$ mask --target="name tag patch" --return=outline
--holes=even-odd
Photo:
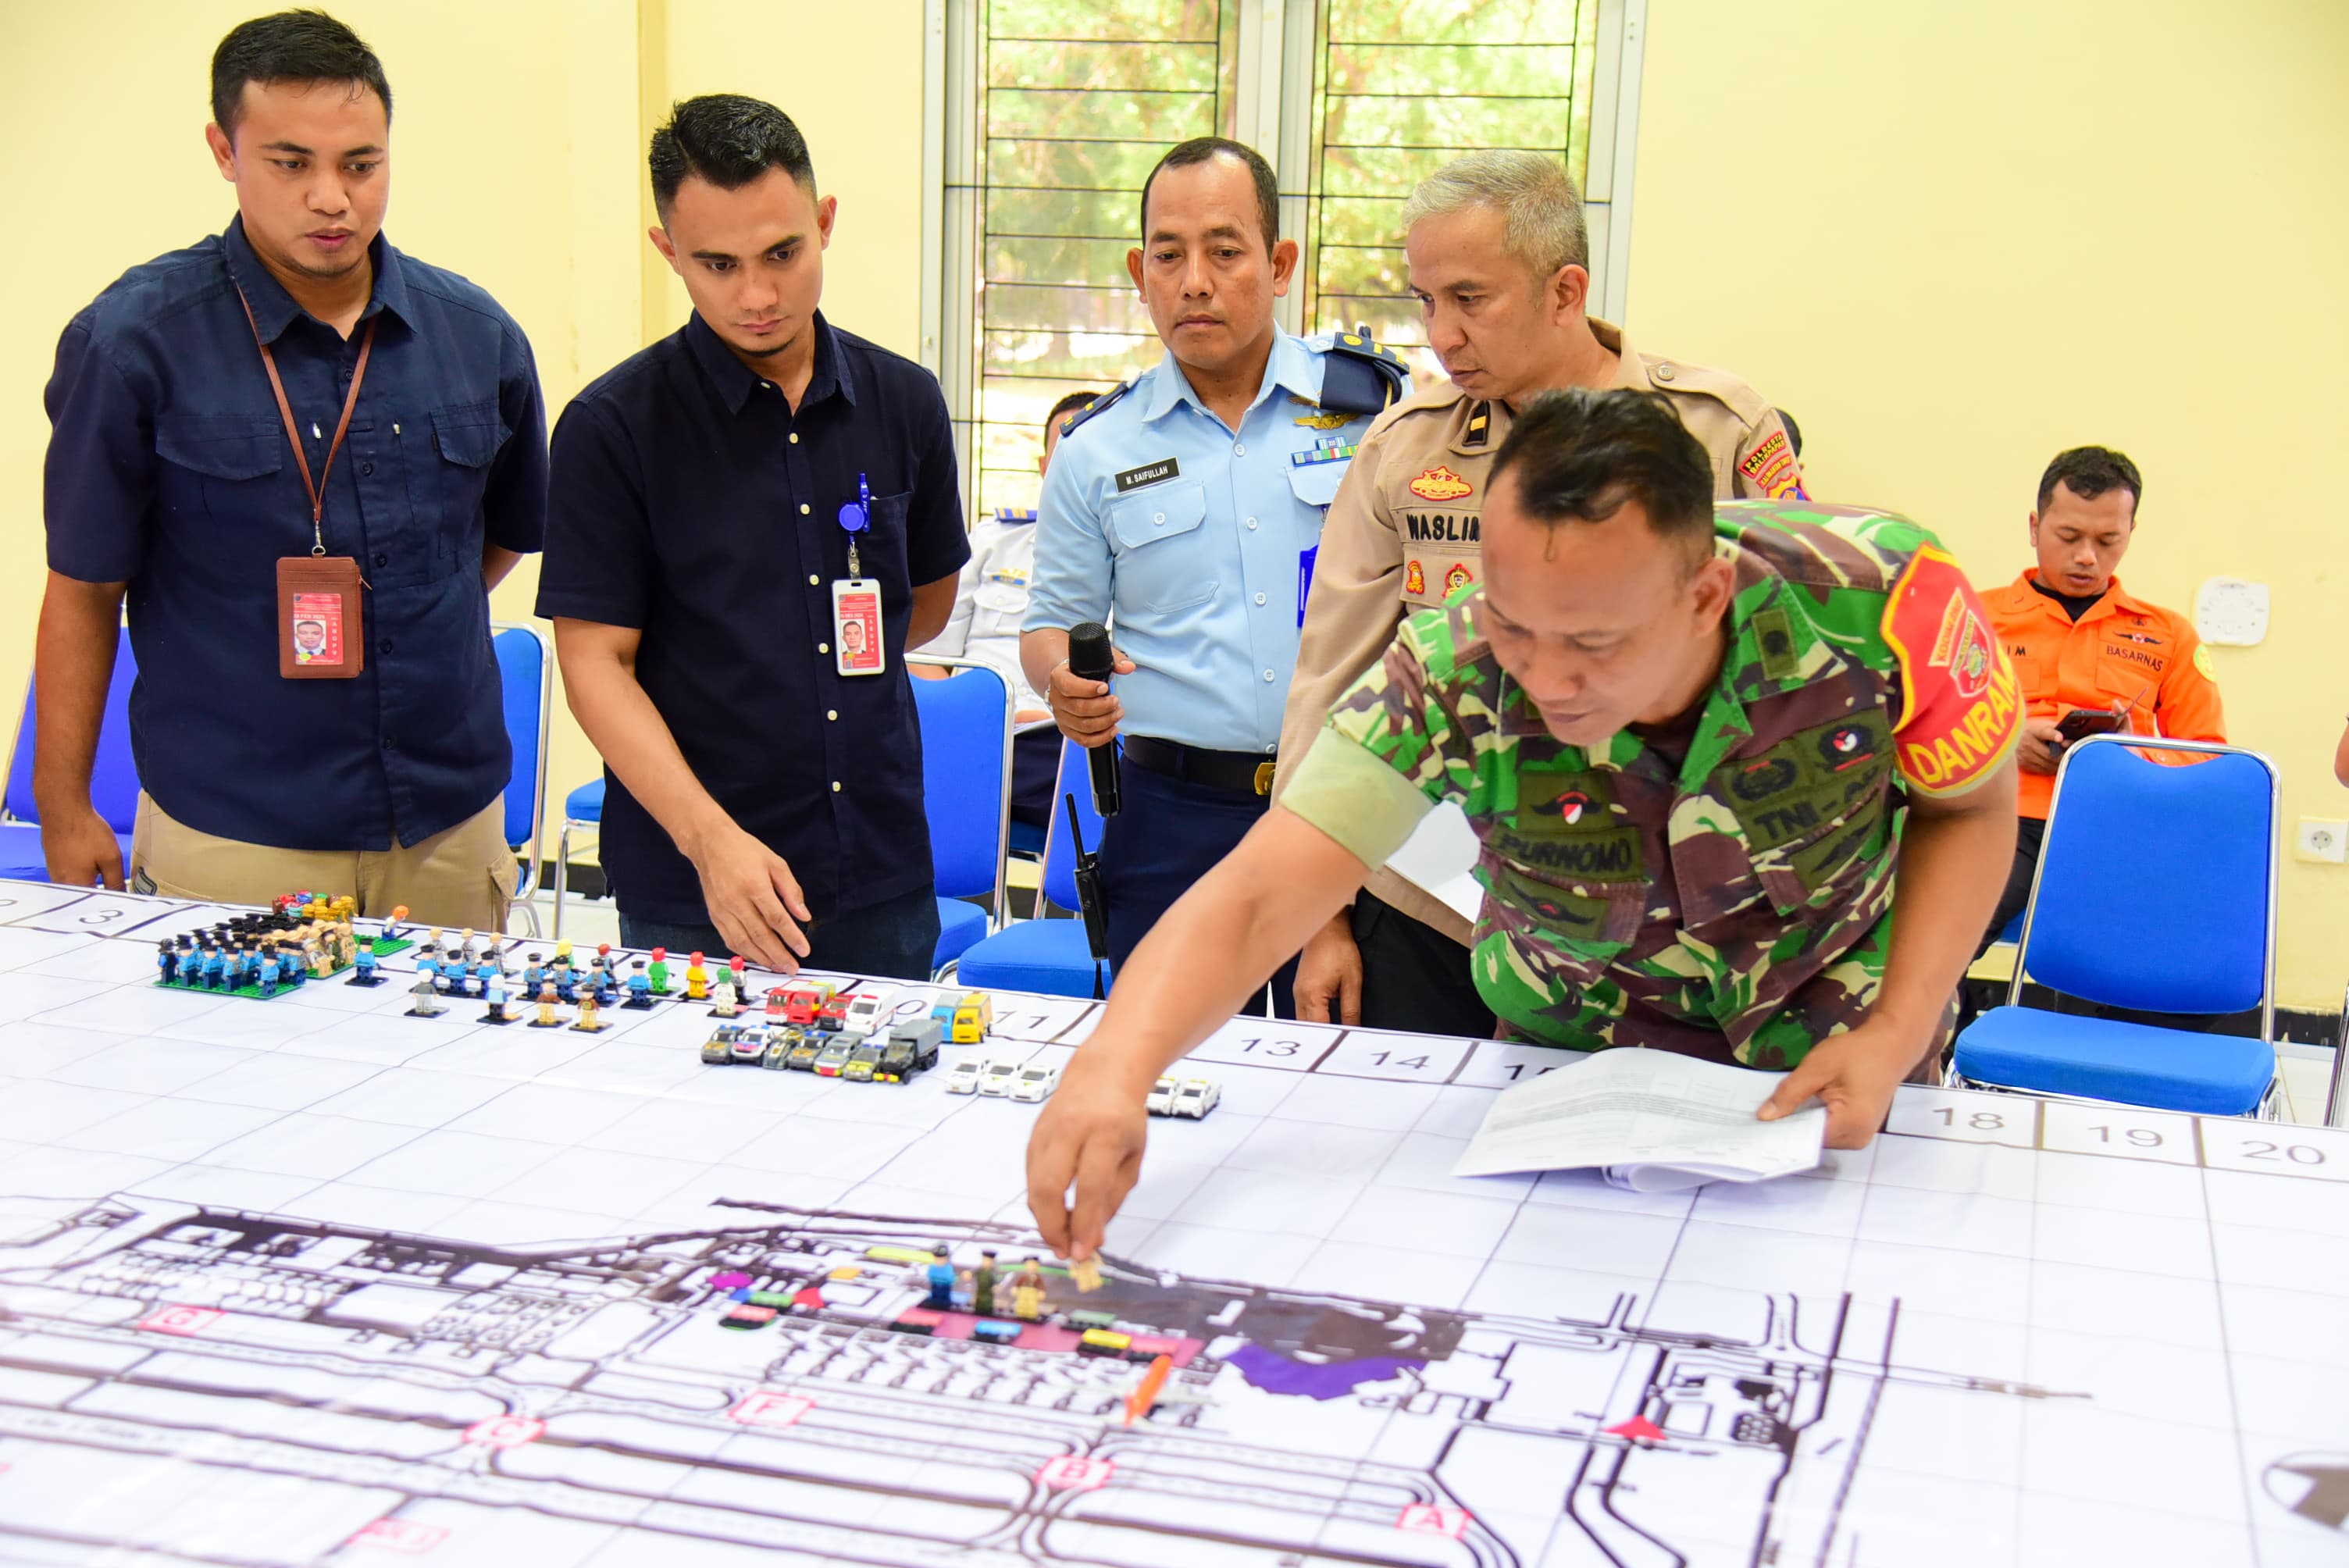
[[[1124,493],[1176,477],[1180,471],[1177,459],[1170,458],[1117,473],[1113,478],[1118,493]]]

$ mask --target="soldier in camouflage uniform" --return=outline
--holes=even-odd
[[[1963,573],[1922,528],[1893,515],[1785,500],[1714,504],[1704,449],[1653,394],[1620,390],[1550,394],[1528,405],[1494,462],[1481,543],[1482,580],[1406,623],[1383,660],[1344,694],[1274,812],[1173,912],[1119,975],[1109,1013],[1041,1118],[1030,1150],[1030,1203],[1048,1240],[1090,1249],[1140,1166],[1143,1097],[1154,1077],[1219,1022],[1247,983],[1324,922],[1440,799],[1457,801],[1480,837],[1484,903],[1471,957],[1478,991],[1513,1034],[1578,1049],[1644,1045],[1788,1072],[1759,1111],[1774,1118],[1816,1096],[1826,1105],[1830,1144],[1860,1147],[1880,1125],[1895,1088],[1944,1039],[1955,988],[2013,853],[2016,685]],[[1061,1202],[1071,1175],[1079,1191],[1073,1217]]]

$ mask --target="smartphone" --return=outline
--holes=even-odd
[[[2108,710],[2074,709],[2058,721],[2058,731],[2066,746],[2075,744],[2091,736],[2116,732],[2123,727],[2123,714]]]

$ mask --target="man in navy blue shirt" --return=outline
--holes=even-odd
[[[91,768],[125,603],[140,674],[129,705],[133,749],[141,785],[129,879],[139,890],[248,904],[303,888],[353,893],[367,914],[404,903],[428,923],[500,930],[515,880],[499,800],[512,768],[488,622],[487,590],[542,540],[546,478],[543,409],[529,346],[516,324],[478,286],[398,253],[380,234],[389,188],[389,91],[380,62],[349,29],[319,13],[260,17],[231,31],[213,56],[211,148],[240,208],[225,232],[131,270],[72,320],[61,338],[46,402],[54,428],[45,468],[48,576],[36,646],[36,791],[49,874],[59,882],[123,885],[119,845],[90,801]],[[348,593],[320,591],[318,571],[348,573]],[[298,596],[284,587],[286,562],[313,578]]]
[[[922,789],[921,742],[903,654],[944,628],[968,550],[947,408],[936,380],[916,365],[829,325],[817,309],[836,199],[819,197],[806,142],[781,110],[752,98],[719,94],[681,102],[651,143],[656,245],[684,281],[696,310],[682,330],[631,357],[581,392],[558,422],[539,614],[554,620],[570,706],[607,764],[599,851],[628,946],[739,954],[782,973],[798,965],[926,979],[939,932]]]

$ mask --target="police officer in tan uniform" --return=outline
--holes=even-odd
[[[1663,394],[1710,455],[1719,498],[1806,499],[1788,434],[1768,403],[1735,376],[1638,351],[1619,328],[1588,315],[1588,239],[1578,191],[1555,160],[1524,151],[1482,151],[1449,163],[1416,188],[1405,208],[1410,285],[1426,310],[1431,345],[1450,377],[1385,411],[1361,443],[1322,531],[1292,687],[1285,708],[1277,798],[1338,696],[1385,652],[1401,620],[1477,580],[1480,509],[1492,459],[1510,428],[1512,407],[1546,389],[1627,387]],[[1299,1016],[1420,1032],[1489,1036],[1494,1020],[1472,985],[1466,954],[1471,924],[1431,892],[1381,866],[1350,911],[1334,919],[1306,947],[1295,982]]]

